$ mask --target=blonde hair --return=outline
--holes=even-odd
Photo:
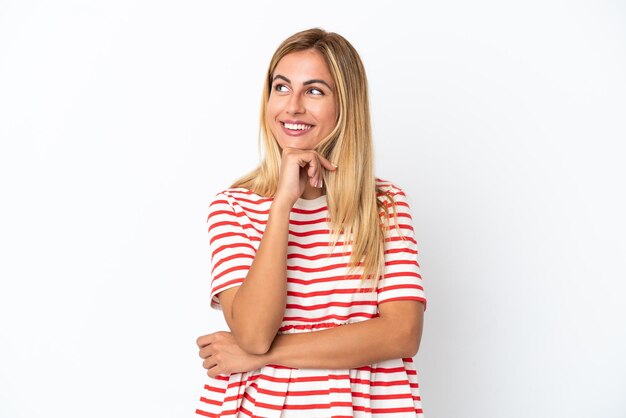
[[[273,73],[280,60],[287,54],[311,49],[320,52],[324,57],[334,81],[338,98],[338,115],[336,127],[316,148],[317,152],[337,165],[338,169],[334,171],[323,170],[327,197],[330,229],[332,236],[332,249],[336,244],[340,234],[344,234],[344,246],[351,240],[352,250],[349,265],[351,271],[362,265],[362,282],[372,278],[372,290],[376,289],[378,278],[384,271],[384,230],[388,228],[390,216],[388,206],[377,198],[377,193],[386,195],[396,217],[396,210],[393,197],[388,193],[377,189],[374,173],[373,152],[366,73],[360,57],[352,45],[340,35],[317,28],[313,28],[294,34],[281,43],[271,59],[265,79],[261,107],[259,140],[264,146],[265,156],[257,168],[235,182],[231,187],[244,187],[262,196],[274,196],[277,188],[281,155],[281,150],[266,121],[266,111],[271,89]],[[380,218],[381,209],[384,214],[384,223]]]

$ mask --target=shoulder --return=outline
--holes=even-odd
[[[399,185],[388,180],[386,180],[376,177],[375,180],[377,197],[380,202],[387,204],[392,204],[400,202],[407,202],[407,197],[405,191]]]
[[[220,205],[226,204],[232,206],[233,208],[242,206],[253,207],[260,205],[272,200],[271,198],[264,197],[257,194],[246,188],[240,187],[235,188],[227,188],[215,194],[209,206]]]

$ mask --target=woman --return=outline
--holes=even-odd
[[[231,332],[220,331],[199,337],[197,343],[209,378],[196,413],[203,416],[318,417],[420,417],[422,413],[417,377],[412,358],[419,349],[425,303],[409,207],[403,190],[389,182],[374,177],[366,74],[358,54],[342,36],[316,28],[294,34],[281,44],[271,60],[265,82],[261,112],[261,125],[265,156],[259,167],[213,199],[208,220],[212,266],[211,307],[222,311]]]

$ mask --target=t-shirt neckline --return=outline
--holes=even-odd
[[[313,209],[322,207],[326,205],[327,199],[326,193],[314,199],[308,199],[298,198],[296,202],[294,203],[294,207],[308,209]]]

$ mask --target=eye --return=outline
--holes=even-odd
[[[314,87],[313,87],[308,90],[308,91],[312,93],[314,95],[324,95],[324,93],[321,89]]]
[[[274,91],[281,92],[286,92],[288,91],[288,87],[286,85],[282,84],[276,84],[274,87]]]

